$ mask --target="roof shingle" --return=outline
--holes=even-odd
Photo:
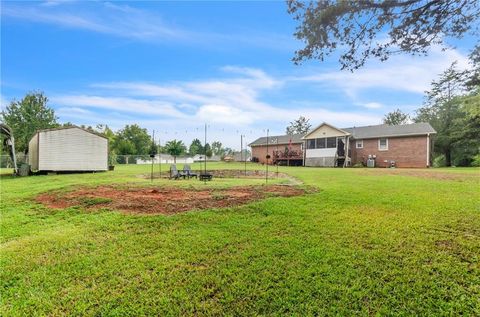
[[[289,144],[291,139],[292,144],[298,143],[302,143],[303,141],[302,139],[303,135],[299,134],[295,134],[297,135],[289,135],[269,136],[268,139],[268,143],[276,145],[277,144]],[[266,145],[267,143],[267,137],[261,137],[248,145],[250,146],[255,146]],[[277,143],[277,139],[278,139],[278,143]]]
[[[433,128],[429,123],[411,123],[413,124],[399,125],[388,125],[386,124],[369,126],[346,128],[342,129],[352,134],[352,137],[356,139],[363,139],[383,137],[390,137],[409,136],[418,135],[435,134],[436,132]]]

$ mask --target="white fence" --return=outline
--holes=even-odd
[[[174,157],[167,155],[157,155],[153,158],[153,162],[157,164],[159,163],[166,164],[172,164],[176,163],[181,164],[190,164],[194,163],[194,159],[191,157],[178,157],[175,159]],[[138,158],[136,160],[136,164],[151,164],[152,162],[152,158],[148,157],[148,159]]]

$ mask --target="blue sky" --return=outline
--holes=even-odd
[[[12,98],[20,99],[30,90],[44,90],[61,121],[89,125],[104,123],[117,130],[127,124],[138,123],[164,140],[176,138],[189,143],[194,137],[202,137],[202,126],[206,121],[209,125],[209,140],[219,140],[231,147],[239,147],[240,134],[245,134],[249,142],[263,135],[268,127],[271,134],[282,134],[289,122],[301,115],[308,117],[314,126],[324,121],[340,127],[380,124],[383,115],[396,108],[411,113],[422,104],[423,94],[432,80],[456,59],[461,67],[466,67],[469,45],[458,43],[455,49],[444,51],[434,47],[428,57],[395,56],[386,62],[370,61],[366,67],[353,73],[340,70],[335,56],[325,62],[311,61],[297,67],[291,62],[295,49],[302,46],[292,35],[296,24],[288,13],[285,2],[96,2],[55,1],[35,2],[2,2],[1,25],[1,99],[2,109]]]

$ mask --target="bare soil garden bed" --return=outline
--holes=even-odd
[[[216,189],[202,189],[171,187],[152,187],[146,188],[134,187],[130,188],[109,186],[101,186],[94,188],[82,188],[69,192],[44,193],[36,197],[36,201],[52,208],[65,208],[75,206],[81,206],[88,209],[96,209],[105,208],[138,214],[164,214],[169,215],[196,209],[197,210],[238,206],[269,197],[289,197],[302,195],[306,193],[306,189],[295,186],[270,185],[266,186],[244,186]]]

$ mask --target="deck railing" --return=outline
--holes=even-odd
[[[299,150],[282,151],[278,150],[279,151],[275,150],[273,152],[273,159],[276,160],[284,160],[293,159],[291,160],[299,159],[303,159],[303,151]]]

